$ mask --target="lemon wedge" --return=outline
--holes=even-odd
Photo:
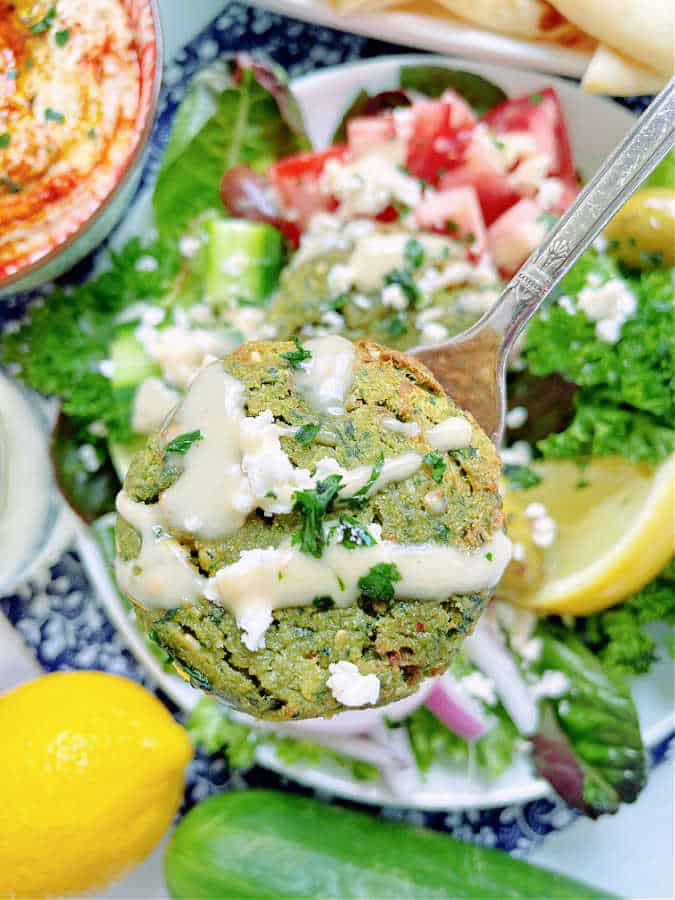
[[[514,525],[513,532],[516,554],[505,576],[504,599],[542,614],[563,614],[586,615],[613,605],[642,588],[666,566],[675,551],[675,457],[671,457],[658,467],[633,463],[617,458],[596,458],[583,467],[569,461],[548,461],[531,465],[542,478],[541,483],[527,490],[506,492],[505,508]],[[541,505],[554,521],[555,534],[551,536],[551,522],[539,529],[540,538],[537,546],[536,517],[542,515]],[[526,527],[528,539],[522,539]]]

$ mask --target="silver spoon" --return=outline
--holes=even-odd
[[[494,307],[471,328],[440,345],[417,347],[407,353],[418,358],[429,367],[443,387],[460,406],[471,411],[486,432],[499,444],[503,434],[506,403],[505,377],[507,359],[523,329],[554,288],[618,210],[675,144],[675,78],[671,80],[641,117],[624,140],[607,159],[569,208],[548,233],[545,240],[524,264],[502,293]]]

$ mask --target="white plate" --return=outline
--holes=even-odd
[[[459,67],[480,73],[501,86],[510,95],[530,93],[550,83],[557,87],[567,119],[577,164],[584,177],[589,177],[632,124],[632,115],[611,101],[584,94],[577,86],[555,78],[459,60],[427,56],[408,55],[351,64],[298,78],[293,85],[307,122],[312,141],[319,146],[327,143],[342,113],[360,89],[375,91],[397,87],[400,65],[427,63]],[[439,765],[433,766],[423,785],[404,798],[394,796],[382,782],[358,782],[337,765],[327,763],[309,768],[282,764],[268,746],[257,750],[258,763],[309,786],[360,802],[428,810],[475,809],[524,803],[547,794],[549,785],[534,776],[526,756],[520,756],[503,776],[489,782],[474,773]],[[80,554],[93,584],[107,612],[124,637],[130,649],[154,677],[161,689],[182,709],[190,710],[201,695],[177,676],[165,671],[151,652],[120,599],[94,540],[84,530],[80,537]],[[646,744],[658,744],[674,727],[672,667],[665,661],[653,668],[649,676],[635,681],[634,691]],[[146,230],[150,206],[143,196],[115,238],[115,242]]]
[[[527,41],[494,33],[474,27],[457,19],[397,11],[364,14],[339,15],[326,0],[253,0],[254,4],[281,14],[335,29],[437,53],[461,55],[468,59],[497,62],[526,69],[581,78],[591,59],[590,53],[543,42]]]

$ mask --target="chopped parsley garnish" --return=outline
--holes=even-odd
[[[384,463],[384,455],[380,454],[374,465],[367,482],[347,500],[349,506],[359,509],[364,507],[368,501],[368,496],[381,474]]]
[[[339,312],[345,307],[349,300],[349,296],[345,293],[338,295],[328,302],[329,307],[334,311]]]
[[[459,231],[459,227],[457,223],[452,220],[448,220],[445,227],[449,234],[454,235]]]
[[[511,489],[516,490],[526,490],[539,484],[543,480],[539,475],[526,465],[518,464],[508,464],[503,467],[504,476],[508,479]]]
[[[292,536],[292,544],[300,546],[301,551],[320,558],[325,542],[323,523],[328,510],[339,491],[342,479],[342,475],[334,474],[321,481],[318,481],[315,489],[295,492],[293,511],[299,513],[302,518],[302,527]]]
[[[396,315],[384,321],[383,324],[389,336],[393,338],[401,337],[406,334],[408,329],[405,321],[401,316]]]
[[[485,558],[490,562],[492,562],[494,558],[494,554],[490,551],[485,554]]]
[[[301,363],[311,358],[312,354],[302,346],[300,339],[294,335],[293,340],[296,346],[295,350],[286,352],[281,354],[282,358],[286,359],[289,363],[292,369],[298,369],[301,367]]]
[[[40,34],[49,30],[53,23],[56,16],[56,6],[52,5],[47,11],[43,18],[31,25],[30,28],[31,33],[36,34]]]
[[[447,464],[442,455],[436,451],[428,452],[423,458],[423,462],[431,468],[431,476],[434,481],[439,484],[442,482],[447,466]]]
[[[528,97],[529,103],[536,105],[540,104],[544,98],[541,93],[534,93]]]
[[[69,39],[70,35],[70,29],[64,29],[56,32],[54,36],[55,42],[59,47],[64,47],[67,43]]]
[[[49,107],[47,107],[45,111],[45,121],[51,121],[57,123],[62,123],[65,118],[63,114]]]
[[[11,138],[8,132],[0,134],[0,149],[3,149],[9,146]]]
[[[165,452],[172,452],[181,454],[185,454],[192,446],[196,442],[202,440],[204,436],[201,430],[195,430],[176,436],[165,448]]]
[[[449,542],[450,538],[450,530],[445,524],[441,523],[436,523],[433,527],[434,534],[437,540],[445,543]]]
[[[421,267],[424,261],[424,249],[420,241],[415,238],[410,238],[406,243],[404,249],[404,259],[410,269],[415,270]]]
[[[420,298],[420,292],[410,272],[402,269],[395,269],[384,275],[384,284],[388,286],[391,285],[398,285],[406,297],[413,306],[417,303]]]
[[[374,546],[377,542],[370,532],[355,519],[349,516],[342,516],[339,520],[339,524],[331,530],[331,534],[338,532],[341,533],[339,543],[348,549],[354,549],[362,547]]]
[[[362,596],[372,600],[391,601],[395,595],[394,583],[401,581],[402,577],[396,565],[392,563],[380,563],[370,568],[366,576],[362,576],[358,581],[358,587]]]
[[[317,436],[321,428],[320,423],[306,423],[300,427],[294,436],[296,441],[303,446],[306,446],[312,443]]]
[[[334,607],[335,603],[332,597],[326,595],[324,596],[319,596],[315,597],[312,601],[312,605],[316,608],[320,610],[327,610]]]
[[[88,130],[87,135],[87,137],[91,140],[92,140],[96,139],[97,135],[96,128],[92,127]]]
[[[0,181],[7,190],[11,193],[19,193],[21,190],[21,185],[8,176],[0,176]]]

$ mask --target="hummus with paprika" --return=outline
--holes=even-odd
[[[115,186],[125,163],[138,142],[137,119],[140,100],[140,64],[131,24],[122,0],[58,0],[54,3],[31,0],[0,0],[0,279],[39,259],[74,232],[96,209]]]

